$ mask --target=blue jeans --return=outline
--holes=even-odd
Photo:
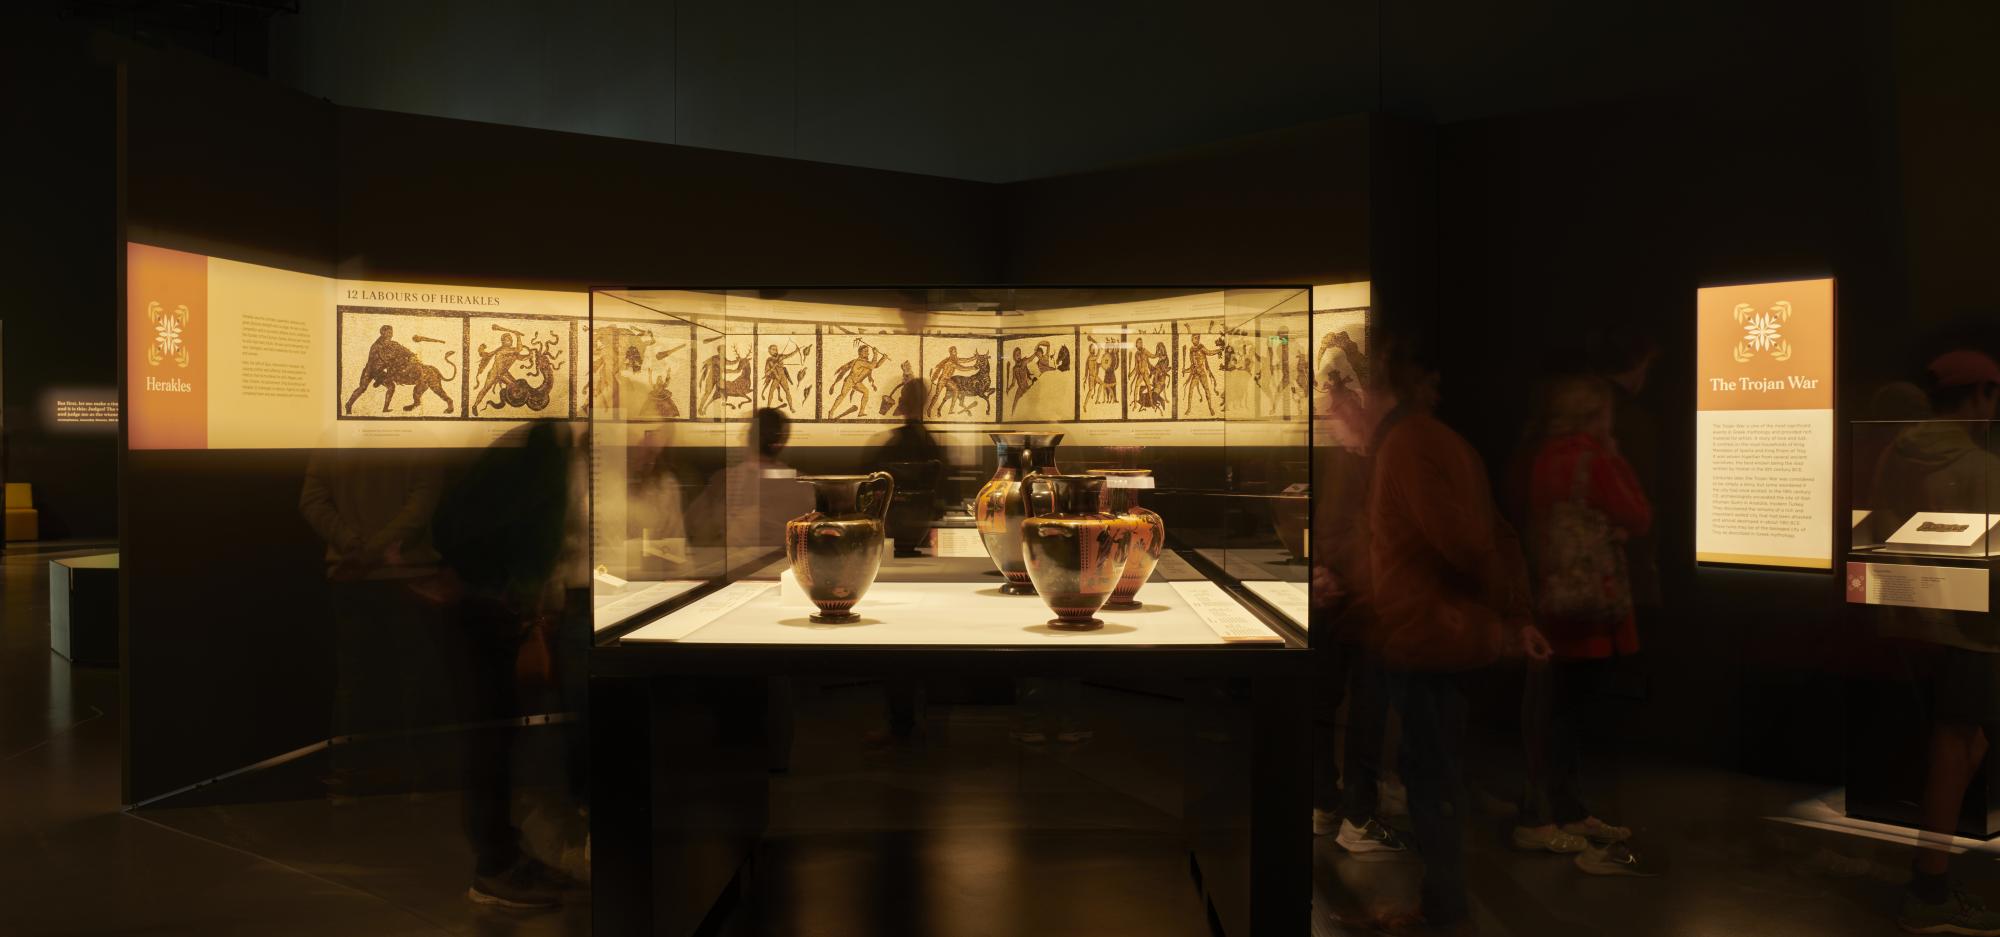
[[[1431,924],[1448,925],[1469,916],[1462,828],[1466,812],[1463,778],[1467,704],[1455,673],[1389,673],[1390,696],[1402,717],[1401,769],[1407,792],[1416,845],[1426,865],[1421,896],[1423,914]]]

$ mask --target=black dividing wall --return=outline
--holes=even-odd
[[[319,543],[297,508],[307,450],[134,450],[123,453],[121,515],[124,800],[136,804],[327,738],[335,641],[323,602]],[[124,61],[126,240],[320,275],[332,275],[335,256],[332,178],[337,154],[332,107],[204,61],[116,46],[106,53]],[[122,283],[119,298],[109,304],[123,318]],[[122,365],[122,342],[108,343]]]

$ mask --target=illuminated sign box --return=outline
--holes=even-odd
[[[1696,416],[1696,556],[1697,562],[1806,569],[1832,569],[1834,410],[1834,282],[1831,278],[1702,288],[1697,295]]]

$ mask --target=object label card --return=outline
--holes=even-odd
[[[1982,613],[1989,611],[1988,570],[1978,567],[1949,567],[1902,564],[1853,562],[1847,566],[1847,599],[1852,603]]]
[[[1169,584],[1175,591],[1206,624],[1224,641],[1230,643],[1283,643],[1283,638],[1268,628],[1240,603],[1212,582],[1195,582],[1177,581]]]
[[[1813,569],[1832,569],[1834,416],[1833,409],[1834,282],[1822,279],[1700,289],[1697,302],[1696,561]]]
[[[979,533],[975,528],[940,527],[934,529],[935,537],[934,555],[938,557],[986,557],[987,552]]]
[[[1247,581],[1242,584],[1264,600],[1270,603],[1280,612],[1302,627],[1307,627],[1309,620],[1309,602],[1305,584],[1286,581]]]

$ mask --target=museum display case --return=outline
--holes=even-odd
[[[1852,422],[1848,434],[1850,485],[1850,538],[1843,571],[1845,595],[1859,631],[1917,649],[1913,656],[1899,652],[1886,658],[1891,668],[1906,660],[1936,662],[1940,681],[1954,681],[1990,665],[1979,663],[2000,648],[2000,619],[1993,615],[1994,554],[2000,547],[2000,439],[1988,421],[1931,419]],[[1849,681],[1844,810],[1848,817],[1903,827],[1921,827],[1933,821],[1922,814],[1925,757],[1931,693],[1913,693],[1909,680],[1863,676]],[[2000,834],[2000,772],[1982,770],[1973,775],[1953,826],[1959,835],[1984,839]],[[1914,386],[1891,385],[1903,394],[1881,393],[1877,402],[1898,401],[1913,415],[1931,408]]]
[[[1347,434],[1326,418],[1359,412],[1367,310],[1315,308],[1311,288],[1040,288],[694,290],[629,288],[595,290],[576,346],[588,356],[589,379],[576,404],[589,416],[594,620],[601,644],[865,646],[1306,646],[1314,443],[1338,446]]]
[[[1970,638],[1964,633],[1971,621],[1939,612],[1982,613],[1990,612],[1993,560],[2000,547],[2000,443],[1989,421],[1934,419],[1909,421],[1860,421],[1852,424],[1849,436],[1852,472],[1851,535],[1846,568],[1847,599],[1852,603],[1920,610],[1886,617],[1884,627],[1903,636],[1990,649],[2000,638],[2000,632]]]

